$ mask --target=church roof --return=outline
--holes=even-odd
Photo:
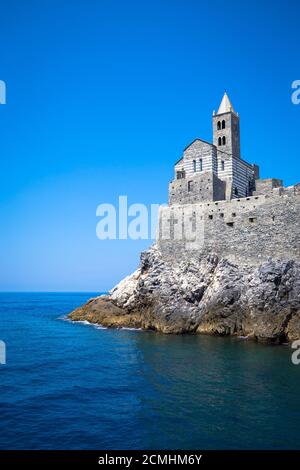
[[[225,92],[222,99],[221,103],[218,110],[217,114],[221,114],[229,112],[234,112],[234,110],[229,98],[226,92]]]

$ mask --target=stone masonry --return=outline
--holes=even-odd
[[[274,178],[266,179],[259,179],[259,169],[257,165],[250,164],[240,158],[239,115],[235,113],[226,93],[217,112],[213,114],[214,145],[197,138],[184,151],[183,157],[175,164],[175,178],[169,185],[169,206],[160,208],[158,235],[158,244],[163,254],[168,257],[177,257],[189,250],[191,256],[214,253],[231,261],[257,265],[270,258],[300,260],[300,183],[284,189],[282,180]]]

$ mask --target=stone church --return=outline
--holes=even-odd
[[[227,94],[225,92],[217,113],[213,113],[213,144],[197,138],[184,150],[182,158],[175,164],[175,177],[169,187],[169,205],[160,207],[158,230],[158,245],[163,255],[173,257],[184,256],[187,250],[197,256],[207,255],[213,253],[234,262],[246,262],[252,265],[271,258],[300,260],[300,183],[284,188],[282,180],[274,178],[260,179],[258,166],[249,163],[240,157],[240,136],[239,115],[235,112]]]
[[[170,183],[169,200],[170,204],[180,204],[220,200],[230,200],[236,198],[252,196],[255,186],[255,180],[259,178],[259,169],[257,165],[248,163],[240,157],[240,130],[239,115],[235,111],[226,92],[225,92],[217,113],[213,113],[212,121],[213,127],[213,144],[198,138],[185,148],[182,158],[175,165],[175,179]]]

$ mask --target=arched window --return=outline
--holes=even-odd
[[[218,139],[218,145],[221,146],[222,144],[222,140],[220,136]]]
[[[221,168],[223,172],[225,169],[225,163],[222,159],[221,164]]]
[[[196,172],[196,160],[193,160],[193,171]]]
[[[225,120],[222,120],[222,129],[225,129],[226,125]]]
[[[199,163],[200,167],[200,171],[203,171],[203,162],[202,158],[200,158]]]
[[[221,130],[221,123],[219,120],[217,123],[217,130]]]
[[[226,145],[226,138],[224,135],[222,139],[222,144],[225,145]]]

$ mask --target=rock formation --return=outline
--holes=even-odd
[[[239,118],[225,92],[217,114],[213,112],[213,144],[197,138],[184,149],[181,159],[174,164],[174,179],[169,186],[169,206],[160,208],[157,243],[142,255],[139,269],[121,282],[107,295],[93,299],[69,315],[74,320],[86,320],[114,327],[136,327],[155,330],[165,333],[195,333],[245,336],[261,341],[279,343],[300,338],[300,183],[284,188],[282,180],[275,178],[259,179],[259,167],[240,158],[240,141]]]
[[[73,320],[84,320],[110,327],[128,327],[150,329],[165,333],[184,333],[246,336],[262,342],[279,343],[300,339],[300,262],[288,260],[284,261],[269,260],[257,266],[236,265],[224,258],[212,254],[208,256],[191,257],[189,253],[183,259],[177,260],[164,257],[156,244],[142,254],[139,268],[130,276],[121,281],[109,294],[92,299],[68,315]]]

